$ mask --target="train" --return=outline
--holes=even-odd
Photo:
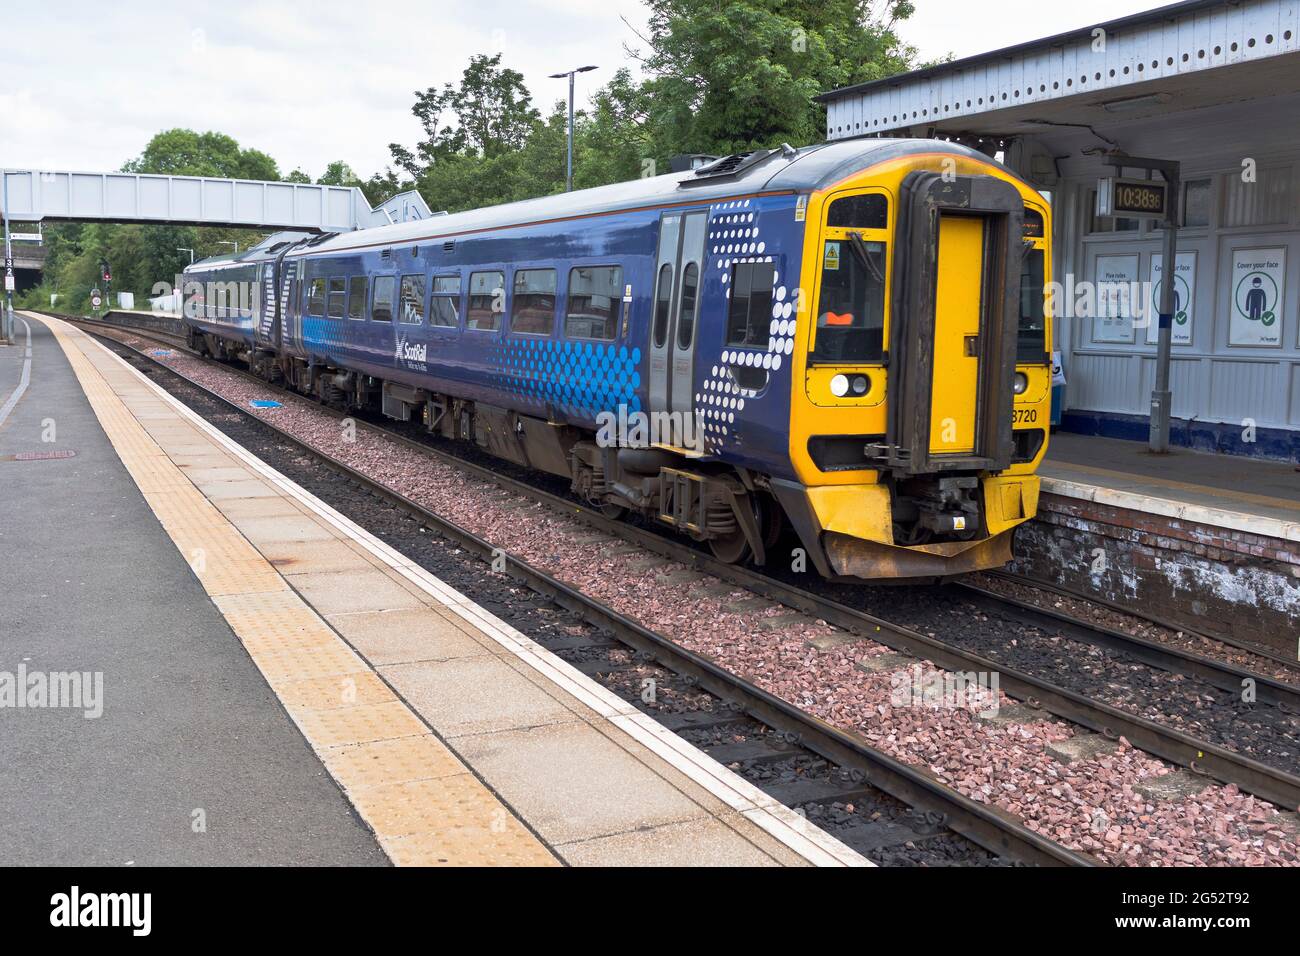
[[[860,139],[796,148],[787,145],[716,158],[687,169],[622,183],[340,234],[277,234],[236,255],[196,261],[180,278],[188,345],[341,409],[366,409],[481,448],[500,459],[568,479],[574,493],[612,518],[635,514],[703,543],[723,562],[789,566],[841,581],[931,581],[1003,565],[1013,558],[1013,531],[1036,514],[1050,411],[1050,206],[1044,196],[992,157],[955,143],[921,139]]]

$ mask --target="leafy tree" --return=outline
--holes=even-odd
[[[214,132],[197,133],[192,130],[178,128],[161,132],[153,137],[140,156],[124,165],[122,171],[129,172],[192,176],[205,176],[273,181],[280,180],[277,163],[267,154],[255,149],[241,149],[237,141],[227,135]]]
[[[647,55],[641,60],[649,76],[644,87],[651,103],[647,119],[659,158],[671,153],[727,153],[788,143],[803,144],[823,138],[824,109],[812,98],[826,90],[907,70],[916,54],[893,33],[894,22],[911,14],[911,3],[889,2],[883,15],[875,14],[872,0],[726,0],[716,5],[703,5],[686,0],[647,0],[650,12]]]
[[[399,144],[389,144],[395,164],[416,178],[438,161],[455,156],[474,155],[490,159],[521,148],[539,121],[539,115],[524,84],[522,74],[502,66],[500,53],[493,55],[474,55],[458,84],[448,83],[440,90],[434,87],[417,93],[412,112],[420,121],[425,137],[412,152]]]

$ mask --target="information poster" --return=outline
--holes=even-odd
[[[1099,256],[1095,261],[1096,305],[1092,338],[1095,343],[1135,343],[1134,309],[1134,290],[1138,282],[1138,254]]]
[[[1285,267],[1285,248],[1234,249],[1231,282],[1233,300],[1229,333],[1229,344],[1235,346],[1280,347],[1282,340],[1282,317],[1284,313]]]
[[[1171,340],[1173,345],[1190,345],[1192,341],[1193,317],[1196,283],[1196,251],[1177,252],[1174,282],[1174,302]],[[1157,344],[1159,335],[1159,306],[1162,294],[1163,272],[1163,254],[1153,254],[1151,261],[1150,300],[1146,315],[1148,344]]]

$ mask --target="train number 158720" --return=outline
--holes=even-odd
[[[1017,408],[1013,410],[1013,424],[1037,423],[1038,410],[1035,408]]]

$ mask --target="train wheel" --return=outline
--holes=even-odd
[[[606,502],[599,505],[599,509],[604,516],[612,520],[621,520],[626,516],[628,509],[624,506],[613,503]]]
[[[710,538],[708,542],[713,555],[720,561],[730,564],[738,564],[743,562],[751,556],[751,549],[748,541],[742,529],[738,529],[724,536]]]

